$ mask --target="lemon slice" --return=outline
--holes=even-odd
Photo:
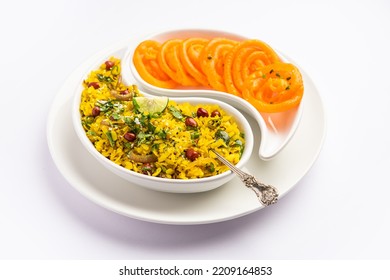
[[[134,108],[141,113],[146,113],[153,114],[160,113],[164,111],[168,104],[169,98],[165,96],[160,96],[162,97],[150,97],[152,98],[146,97],[134,97],[133,100]]]

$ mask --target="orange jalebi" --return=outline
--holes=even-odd
[[[160,66],[163,71],[173,80],[177,83],[183,86],[195,86],[199,84],[194,78],[188,75],[182,64],[180,59],[179,48],[183,40],[177,39],[171,39],[163,43],[158,54],[157,59]]]
[[[243,91],[243,97],[261,112],[270,113],[286,111],[298,105],[302,98],[304,89],[302,77],[299,71],[293,64],[287,63],[275,63],[263,67],[250,75],[245,81]]]
[[[172,80],[161,68],[157,60],[157,56],[160,50],[161,44],[155,41],[151,40],[147,40],[138,45],[134,52],[133,61],[134,65],[138,72],[141,77],[147,82],[155,86],[165,88],[173,88],[177,86],[177,83]]]
[[[210,86],[206,76],[202,71],[200,64],[200,54],[204,47],[209,41],[209,40],[201,38],[190,38],[183,41],[181,45],[179,50],[180,56],[181,61],[186,71],[197,81],[204,86]]]
[[[290,63],[284,63],[269,45],[259,40],[253,39],[238,41],[225,38],[219,38],[208,39],[196,37],[183,39],[170,39],[161,44],[155,41],[150,40],[142,42],[135,51],[133,61],[138,72],[145,81],[157,87],[170,88],[186,87],[197,88],[208,88],[236,95],[245,99],[260,111],[269,113],[286,111],[300,104],[303,94],[304,86],[301,74],[298,68]]]

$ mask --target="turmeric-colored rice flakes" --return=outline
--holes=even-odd
[[[200,104],[195,106],[188,103],[178,103],[170,99],[165,109],[161,112],[156,113],[140,112],[133,101],[142,96],[135,85],[128,86],[123,84],[120,77],[120,60],[112,56],[97,69],[91,71],[83,83],[84,88],[82,94],[80,107],[81,121],[87,136],[101,154],[115,163],[127,169],[148,175],[165,178],[182,179],[204,178],[225,172],[229,169],[217,159],[214,153],[209,153],[209,149],[213,148],[234,164],[238,162],[243,152],[245,141],[244,137],[233,117],[228,115],[219,106],[211,104]]]

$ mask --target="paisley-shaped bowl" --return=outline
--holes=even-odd
[[[235,175],[229,170],[217,175],[202,178],[190,179],[174,179],[155,177],[135,172],[125,168],[115,163],[100,153],[89,139],[86,134],[81,121],[80,107],[81,97],[83,90],[82,79],[79,86],[75,89],[72,107],[72,120],[74,128],[79,139],[86,150],[99,162],[105,167],[117,175],[134,184],[157,191],[177,193],[192,193],[208,191],[219,187],[231,180]],[[236,166],[241,169],[248,161],[253,151],[254,139],[251,127],[244,115],[238,110],[232,106],[220,100],[201,97],[172,98],[169,99],[175,100],[178,104],[184,102],[189,103],[194,106],[201,104],[214,104],[219,106],[228,115],[232,116],[239,128],[245,135],[245,139],[244,148],[240,159]],[[92,68],[88,72],[97,68],[103,61],[101,61]],[[150,97],[156,97],[145,93],[141,92],[143,96]]]
[[[261,113],[251,104],[242,98],[228,93],[206,89],[169,89],[157,87],[143,80],[136,69],[133,62],[133,56],[136,46],[129,46],[122,62],[123,79],[129,83],[135,79],[139,87],[146,92],[155,95],[174,97],[184,97],[189,98],[194,96],[201,97],[207,97],[219,100],[227,103],[233,106],[245,114],[255,119],[261,131],[261,140],[258,149],[258,155],[263,160],[269,160],[275,157],[286,146],[293,136],[299,124],[303,109],[303,102],[298,106],[290,110],[278,113]],[[169,39],[177,38],[178,39],[184,39],[194,37],[200,37],[208,39],[219,37],[240,41],[247,39],[246,37],[228,32],[215,30],[201,29],[181,29],[177,30],[171,30],[153,34],[138,40],[139,43],[145,40],[155,40],[161,43]],[[287,63],[292,61],[277,51],[280,58]]]

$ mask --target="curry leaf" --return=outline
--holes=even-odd
[[[173,106],[171,106],[170,105],[169,110],[174,117],[180,120],[182,120],[184,117],[181,112],[180,110]]]

